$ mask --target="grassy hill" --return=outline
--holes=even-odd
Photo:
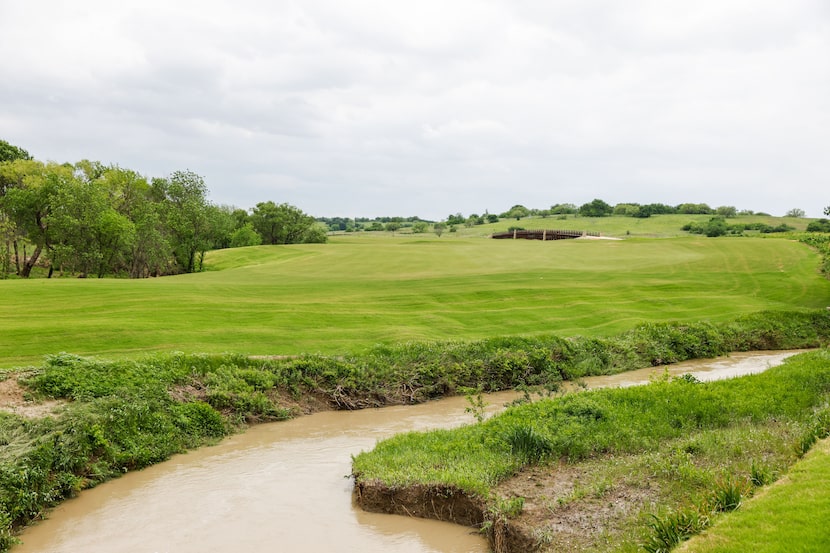
[[[764,238],[691,238],[557,241],[553,242],[488,240],[470,234],[484,232],[477,227],[442,236],[375,233],[335,236],[325,245],[266,246],[210,252],[205,273],[144,280],[47,279],[0,281],[0,366],[40,363],[42,355],[64,351],[87,355],[128,355],[154,351],[233,352],[256,354],[340,353],[356,351],[378,343],[440,339],[476,339],[493,336],[555,332],[564,335],[611,335],[643,321],[698,320],[722,321],[743,313],[772,309],[819,308],[830,305],[830,283],[817,274],[818,255],[805,246],[788,240]]]
[[[616,237],[639,237],[660,238],[689,236],[681,228],[688,223],[707,223],[713,215],[694,215],[672,214],[670,215],[656,215],[649,218],[637,218],[621,216],[601,217],[602,218],[576,216],[576,215],[542,217],[527,217],[520,220],[504,219],[496,223],[472,227],[456,226],[456,233],[460,236],[488,236],[494,232],[504,231],[511,227],[521,227],[527,229],[541,229],[574,230],[598,232],[605,236]],[[785,224],[803,232],[812,219],[785,217],[776,217],[764,215],[747,215],[727,219],[728,224],[741,224],[762,223],[773,227]],[[407,228],[400,232],[408,232]]]

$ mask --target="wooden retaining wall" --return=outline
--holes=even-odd
[[[552,230],[548,229],[522,230],[516,230],[491,234],[493,239],[518,239],[541,240],[557,240],[578,238],[584,236],[590,236],[599,237],[600,233],[574,230]]]

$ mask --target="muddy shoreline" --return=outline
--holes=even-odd
[[[361,508],[369,512],[399,515],[432,519],[466,526],[484,531],[491,549],[496,553],[527,552],[539,551],[540,545],[533,528],[513,523],[505,519],[491,516],[488,502],[478,497],[471,496],[461,490],[447,487],[421,486],[410,486],[394,488],[377,481],[358,481],[355,484],[353,496],[355,503]]]
[[[525,470],[495,488],[493,497],[504,498],[524,497],[526,501],[523,513],[515,518],[498,517],[493,512],[493,498],[470,497],[462,491],[440,487],[417,486],[392,489],[378,482],[365,482],[356,477],[352,491],[353,502],[368,512],[390,513],[444,521],[484,530],[492,549],[498,553],[539,550],[544,544],[544,536],[540,535],[540,520],[555,520],[559,538],[568,537],[575,545],[601,532],[619,518],[620,509],[627,512],[649,504],[653,499],[653,490],[626,483],[613,486],[593,504],[564,505],[553,513],[548,500],[553,497],[566,497],[578,488],[580,480],[586,477],[586,469],[560,464]],[[42,416],[55,407],[28,401],[14,374],[2,382],[6,407],[22,416],[22,409],[32,409],[33,416]],[[665,369],[661,367],[623,373],[609,377],[597,377],[607,386],[631,385],[648,381],[650,375],[667,369],[677,373],[688,372],[682,363]],[[291,410],[298,415],[326,411],[337,411],[336,407],[322,397],[312,396],[295,397]],[[198,395],[200,390],[177,390],[184,395]],[[288,408],[289,394],[281,395],[280,403]],[[606,507],[610,503],[618,506],[614,510]],[[592,376],[585,383],[593,387]],[[733,354],[732,358],[748,354]],[[762,352],[768,356],[774,352]]]

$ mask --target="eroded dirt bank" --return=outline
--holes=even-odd
[[[469,526],[480,527],[485,521],[485,505],[482,501],[471,497],[459,490],[446,487],[414,486],[395,488],[386,486],[382,483],[375,481],[371,482],[358,482],[355,486],[355,501],[366,511],[429,518]]]

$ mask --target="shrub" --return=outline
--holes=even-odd
[[[818,219],[820,220],[810,222],[807,226],[806,229],[807,232],[813,232],[830,233],[830,220],[824,218]]]
[[[215,438],[224,436],[227,432],[226,424],[222,416],[209,405],[203,402],[195,402],[174,405],[173,410],[176,424],[185,432],[199,436]]]
[[[12,520],[10,515],[4,507],[0,506],[0,551],[6,551],[19,542],[12,533]]]

